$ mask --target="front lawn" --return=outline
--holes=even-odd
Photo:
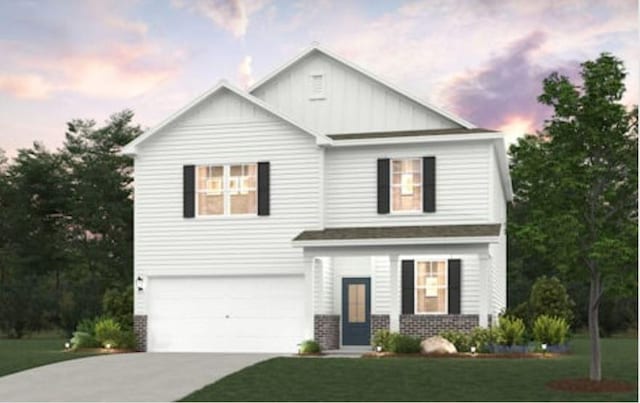
[[[182,401],[532,401],[558,400],[563,401],[638,401],[638,392],[607,394],[582,394],[554,391],[545,387],[546,383],[554,379],[588,377],[588,340],[584,338],[573,339],[574,354],[552,359],[524,359],[378,358],[357,359],[343,358],[275,358],[242,370],[185,397]],[[637,339],[602,339],[604,377],[636,383],[638,374]]]
[[[94,355],[94,353],[78,352],[68,352],[64,351],[64,344],[66,340],[58,338],[33,338],[31,339],[0,339],[0,376],[47,364],[66,360]]]

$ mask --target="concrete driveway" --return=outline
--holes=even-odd
[[[14,402],[27,401],[175,401],[204,386],[241,369],[274,356],[263,354],[168,353],[133,353],[131,354],[115,354],[76,359],[44,366],[5,376],[0,378],[0,401]]]

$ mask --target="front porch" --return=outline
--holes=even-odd
[[[498,285],[502,280],[495,270],[499,263],[492,255],[501,233],[501,224],[468,225],[401,227],[335,228],[316,231],[306,231],[294,238],[294,245],[303,248],[310,298],[310,315],[313,320],[313,337],[326,350],[333,350],[348,346],[369,346],[376,330],[383,329],[423,338],[451,330],[468,331],[478,326],[487,327],[504,306]]]

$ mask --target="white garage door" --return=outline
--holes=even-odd
[[[159,352],[295,352],[304,334],[304,282],[302,276],[213,276],[201,277],[151,278],[145,292],[148,292],[147,304],[148,312],[148,350]]]

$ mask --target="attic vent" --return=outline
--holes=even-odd
[[[314,73],[316,74],[311,74],[310,79],[310,99],[325,99],[325,78],[324,74],[320,73]]]

